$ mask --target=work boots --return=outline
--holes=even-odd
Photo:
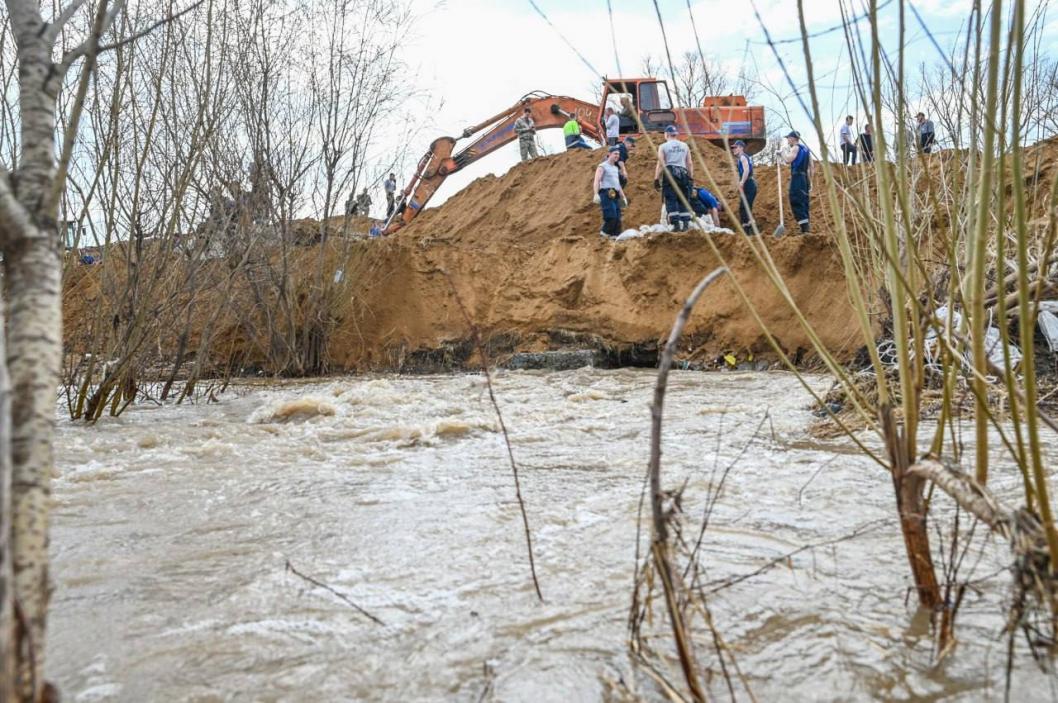
[[[800,224],[800,230],[801,234],[806,234],[810,233],[809,227],[809,223],[807,222],[803,222],[801,223]]]

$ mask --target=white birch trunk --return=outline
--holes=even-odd
[[[0,333],[0,701],[15,701],[15,669],[13,593],[13,576],[10,544],[11,528],[11,512],[9,508],[11,497],[11,439],[10,386],[4,349],[4,335]],[[0,303],[0,330],[3,329],[3,311]]]
[[[55,104],[64,70],[52,62],[53,38],[40,20],[39,4],[25,0],[7,0],[18,49],[22,155],[18,171],[0,191],[0,236],[4,257],[4,294],[7,306],[6,359],[12,393],[10,409],[10,544],[14,600],[16,604],[15,635],[11,642],[16,660],[17,700],[37,701],[43,696],[44,640],[48,595],[48,519],[53,458],[55,402],[61,359],[61,274],[54,206],[47,204],[55,176]]]

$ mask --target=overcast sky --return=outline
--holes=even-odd
[[[508,107],[524,94],[537,90],[592,100],[600,76],[642,75],[642,58],[665,53],[661,32],[652,0],[613,0],[613,36],[606,0],[587,0],[577,4],[564,0],[535,0],[551,24],[544,20],[528,0],[451,0],[432,6],[418,4],[423,14],[414,36],[404,48],[415,82],[443,104],[429,116],[430,123],[412,149],[415,160],[435,136],[457,136],[463,128]],[[768,107],[769,129],[790,126],[783,115],[790,114],[793,128],[808,132],[811,124],[789,86],[747,0],[691,0],[689,13],[686,0],[660,0],[659,4],[673,57],[697,48],[691,24],[692,14],[706,55],[728,65],[733,75],[742,67],[761,84],[755,101]],[[813,63],[825,123],[833,125],[832,145],[836,140],[837,126],[846,113],[856,115],[858,128],[862,126],[864,109],[856,104],[841,31],[831,31],[812,39]],[[754,0],[795,84],[801,89],[806,82],[795,0]],[[971,0],[915,0],[914,5],[937,42],[946,49],[953,43],[970,14]],[[517,144],[511,144],[450,178],[430,203],[435,206],[475,178],[488,173],[503,173],[518,160]],[[906,60],[909,67],[938,61],[939,54],[909,9]],[[805,0],[809,33],[823,32],[842,23],[839,0]],[[897,2],[882,3],[883,45],[895,54],[897,42]],[[540,141],[553,152],[563,148],[559,129],[541,132]],[[1048,33],[1058,38],[1058,22],[1050,21]],[[411,172],[397,174],[401,188]],[[866,38],[869,28],[864,21],[859,25]],[[846,3],[858,7],[863,4],[857,0]]]

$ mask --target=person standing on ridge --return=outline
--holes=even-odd
[[[791,168],[791,174],[789,192],[791,208],[798,222],[802,234],[809,234],[809,205],[811,161],[811,154],[809,149],[800,142],[800,134],[796,131],[792,131],[786,136],[787,142],[787,147],[782,153],[782,158]]]
[[[619,146],[620,154],[619,163],[623,165],[628,161],[629,155],[629,151],[635,147],[636,141],[634,137],[629,136],[617,143],[618,148]]]
[[[372,200],[368,193],[368,189],[365,187],[357,199],[357,210],[360,215],[365,216],[369,216]]]
[[[739,179],[739,210],[740,222],[748,235],[756,234],[752,228],[753,221],[752,214],[752,209],[757,193],[757,186],[754,176],[754,168],[752,160],[745,152],[745,142],[741,140],[736,140],[731,147],[734,158]]]
[[[675,232],[687,232],[691,216],[688,210],[691,186],[693,179],[693,168],[689,147],[677,138],[677,128],[672,124],[665,128],[666,141],[659,146],[654,182],[655,189],[662,191],[668,220]]]
[[[592,149],[584,140],[581,135],[581,128],[574,114],[570,114],[568,119],[563,126],[563,131],[566,149],[568,150],[576,148]]]
[[[853,116],[849,115],[846,119],[840,130],[840,146],[843,156],[843,165],[856,164],[857,156],[856,137],[852,126],[854,121]]]
[[[384,187],[387,203],[387,208],[386,217],[389,218],[392,216],[395,205],[395,196],[397,185],[394,173],[390,173],[387,179],[384,183]]]
[[[865,125],[863,133],[859,135],[860,149],[863,163],[869,163],[874,161],[873,142],[873,138],[869,120]]]
[[[615,146],[618,142],[620,127],[620,122],[619,118],[612,107],[607,107],[605,111],[605,118],[604,122],[607,146]]]
[[[600,235],[606,237],[617,237],[621,232],[621,205],[627,205],[627,200],[619,180],[620,172],[618,165],[620,151],[617,146],[610,146],[605,161],[598,165],[593,179],[594,202],[600,205],[603,219],[603,223]]]
[[[524,162],[538,157],[535,138],[536,134],[535,127],[535,123],[532,118],[530,109],[528,106],[524,108],[523,113],[515,122],[513,126],[514,131],[518,136],[521,160]]]
[[[920,152],[926,154],[931,153],[935,145],[935,131],[933,122],[927,119],[923,112],[919,112],[916,116]]]
[[[635,147],[635,139],[632,137],[627,137],[622,141],[617,143],[617,147],[619,151],[619,156],[617,164],[619,166],[621,175],[620,176],[622,188],[627,185],[628,180],[626,163],[629,157],[629,150]]]

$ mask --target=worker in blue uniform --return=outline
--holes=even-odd
[[[750,236],[756,232],[752,227],[752,209],[757,193],[757,186],[754,176],[754,168],[752,160],[745,152],[746,146],[744,141],[736,140],[732,145],[732,153],[735,160],[739,181],[739,212],[741,225]]]
[[[803,235],[809,233],[809,204],[810,184],[812,165],[810,150],[800,142],[800,134],[796,131],[792,131],[786,135],[787,146],[782,155],[785,162],[790,165],[791,171],[789,194],[791,208]]]
[[[708,217],[712,225],[716,227],[720,227],[719,212],[722,208],[722,203],[706,188],[696,186],[692,188],[692,197],[690,201],[691,206],[696,216],[701,218]]]

